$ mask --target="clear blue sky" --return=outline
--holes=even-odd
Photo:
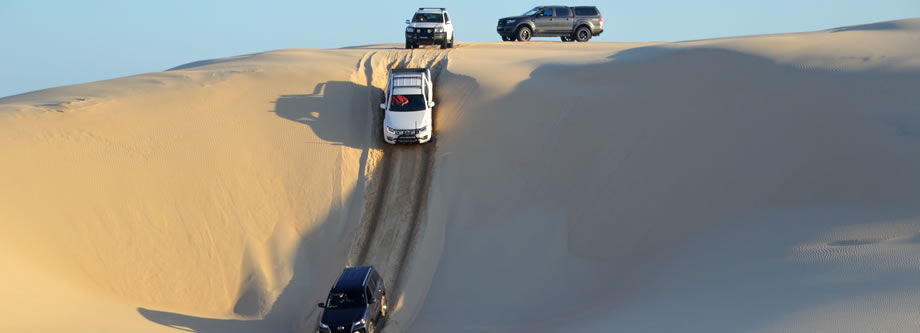
[[[807,31],[920,16],[920,0],[783,0],[761,1],[729,0],[655,1],[566,1],[545,2],[468,0],[464,1],[303,1],[204,1],[188,0],[130,1],[0,0],[0,97],[46,88],[164,70],[187,62],[286,48],[334,48],[375,43],[402,42],[404,22],[418,6],[445,6],[450,11],[457,30],[457,41],[499,41],[494,29],[497,18],[519,14],[532,7],[542,4],[594,5],[599,7],[605,18],[605,32],[597,41],[675,41],[739,35]]]

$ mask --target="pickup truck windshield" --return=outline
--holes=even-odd
[[[420,111],[426,109],[425,100],[423,95],[392,95],[390,102],[390,111]]]
[[[523,14],[522,16],[530,16],[535,14],[541,10],[543,8],[539,7],[534,7]]]
[[[426,22],[439,23],[443,23],[443,15],[439,13],[418,13],[413,17],[412,22]]]

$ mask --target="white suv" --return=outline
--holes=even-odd
[[[424,44],[440,45],[442,49],[452,48],[454,43],[454,29],[450,17],[445,8],[419,8],[411,20],[406,20],[407,27],[405,32],[406,40],[405,49],[417,48]]]
[[[433,91],[430,70],[422,68],[413,68],[409,69],[393,69],[389,71],[385,97],[385,102],[380,104],[380,108],[384,110],[385,114],[383,124],[383,137],[386,142],[391,144],[402,143],[424,143],[432,140],[432,109],[435,105],[432,95]]]

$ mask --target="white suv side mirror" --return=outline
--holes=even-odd
[[[379,105],[380,109],[386,109],[386,103],[382,103]]]
[[[433,101],[429,102],[429,107],[435,107],[435,103],[436,102]]]

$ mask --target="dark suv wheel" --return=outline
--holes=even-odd
[[[590,30],[587,27],[581,26],[576,31],[574,36],[576,41],[581,42],[586,42],[590,39],[592,35]]]
[[[528,27],[522,27],[517,30],[517,31],[515,35],[517,40],[520,41],[528,41],[530,40],[532,36],[532,32],[530,28]]]

